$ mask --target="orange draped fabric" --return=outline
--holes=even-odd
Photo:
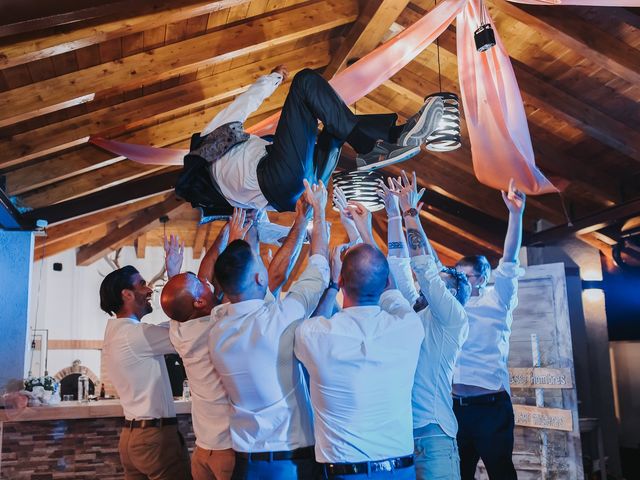
[[[640,0],[508,0],[514,3],[519,3],[536,5],[569,6],[584,6],[621,7],[629,7],[640,6]]]

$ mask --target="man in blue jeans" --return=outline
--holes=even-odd
[[[404,185],[391,185],[391,190],[382,184],[382,193],[389,216],[389,263],[399,288],[410,302],[414,303],[419,296],[414,286],[412,269],[419,284],[422,296],[428,305],[418,312],[425,330],[425,338],[422,344],[412,392],[414,452],[417,480],[460,480],[459,456],[456,442],[457,422],[452,408],[451,388],[455,362],[468,333],[468,318],[463,306],[470,297],[471,288],[466,276],[452,269],[442,268],[434,251],[430,245],[419,218],[419,203],[422,192],[418,192],[414,173],[413,183],[404,175]],[[404,217],[408,242],[405,244],[400,213]]]

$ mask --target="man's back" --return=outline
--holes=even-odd
[[[312,445],[313,437],[310,407],[305,380],[299,363],[293,355],[294,323],[295,317],[288,312],[286,303],[252,300],[218,306],[212,313],[214,324],[212,329],[210,346],[215,366],[220,374],[234,411],[231,426],[232,443],[235,450],[246,452],[275,451],[291,450]],[[302,311],[298,318],[305,316]]]
[[[409,455],[413,452],[412,432],[411,391],[421,343],[424,336],[424,330],[417,316],[396,290],[384,293],[380,303],[383,309],[377,306],[363,306],[346,308],[329,319],[318,317],[304,321],[296,332],[295,353],[309,370],[316,432],[316,460],[325,463],[357,462]],[[407,308],[399,312],[389,313],[385,307],[388,302],[404,302]]]

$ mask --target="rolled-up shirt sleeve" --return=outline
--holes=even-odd
[[[411,272],[410,258],[406,257],[401,257],[389,256],[387,259],[391,273],[396,283],[396,288],[399,290],[410,305],[414,305],[418,298],[419,294],[415,286],[412,271]]]
[[[327,259],[321,255],[313,255],[308,259],[308,264],[305,270],[297,281],[293,283],[282,303],[283,309],[287,316],[293,320],[304,318],[308,318],[317,306],[323,293],[328,286],[329,282],[330,268]]]
[[[518,301],[517,295],[518,285],[518,279],[524,275],[525,271],[519,266],[519,262],[506,262],[501,259],[499,266],[493,271],[494,279],[494,290],[499,300],[507,310],[512,310],[516,308]]]
[[[273,72],[273,73],[259,77],[246,91],[238,95],[231,104],[218,113],[210,123],[205,127],[200,136],[204,136],[221,126],[231,122],[238,121],[244,123],[249,116],[258,109],[265,99],[272,95],[275,90],[282,82],[283,78],[281,74]]]

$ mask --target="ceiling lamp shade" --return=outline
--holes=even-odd
[[[439,124],[433,132],[427,139],[425,143],[427,149],[432,151],[443,152],[454,150],[461,147],[459,98],[456,94],[448,92],[439,92],[428,96],[425,100],[436,96],[442,98],[444,105],[444,109],[442,117]]]
[[[385,180],[384,176],[380,173],[376,171],[354,171],[350,172],[343,172],[333,175],[333,187],[339,187],[345,194],[347,201],[356,201],[362,203],[368,210],[372,212],[380,210],[384,208],[384,203],[377,193],[379,180]],[[334,201],[333,208],[337,212],[338,210]]]
[[[477,51],[479,52],[483,52],[496,45],[495,35],[492,26],[489,24],[482,24],[474,33],[474,39]]]

